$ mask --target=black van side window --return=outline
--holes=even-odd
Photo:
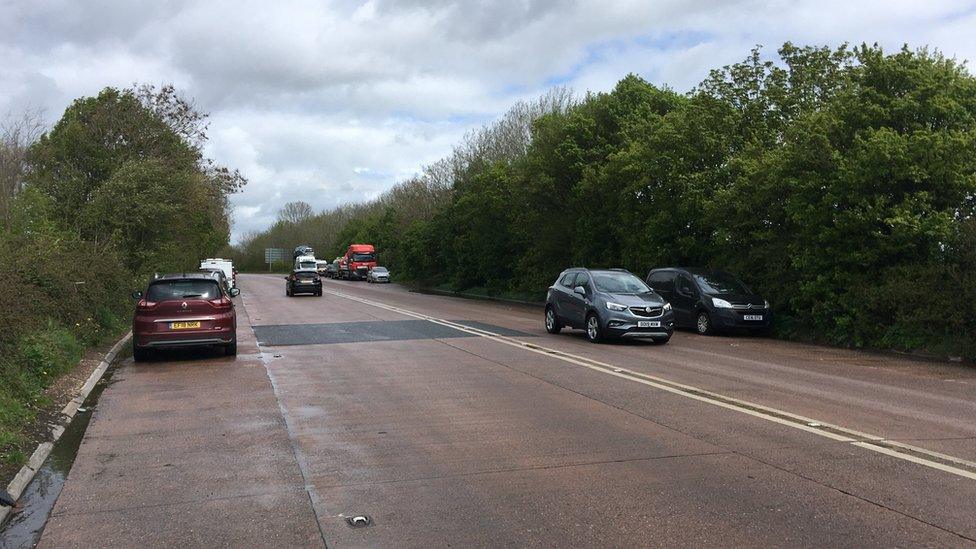
[[[694,287],[691,281],[688,277],[684,275],[680,275],[677,280],[678,288],[683,291],[692,295],[695,295]]]
[[[660,291],[669,292],[673,290],[673,281],[675,276],[673,272],[664,271],[662,272],[652,273],[648,278],[647,283],[656,291]]]

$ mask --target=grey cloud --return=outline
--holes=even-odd
[[[132,2],[125,0],[0,2],[0,113],[42,107],[53,121],[76,96],[95,94],[106,85],[125,86],[137,81],[174,82],[212,114],[210,154],[221,162],[241,169],[252,181],[243,193],[234,197],[236,235],[268,225],[283,202],[301,198],[322,209],[372,196],[444,155],[465,131],[505,111],[514,101],[539,95],[553,81],[581,90],[605,90],[630,71],[684,91],[699,82],[711,68],[741,59],[757,42],[773,49],[787,39],[799,43],[879,42],[889,48],[929,43],[963,59],[976,56],[976,46],[969,36],[976,21],[973,1],[737,0],[719,2],[676,0],[501,0],[496,2],[423,0],[332,1],[298,0],[271,3],[255,0]]]

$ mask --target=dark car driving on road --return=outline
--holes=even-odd
[[[285,277],[286,283],[286,296],[293,296],[300,293],[310,293],[318,296],[322,296],[322,285],[321,278],[318,273],[313,267],[309,269],[298,269],[293,271],[289,276]]]
[[[673,317],[670,305],[637,277],[629,272],[617,269],[603,270],[580,268],[571,268],[561,273],[554,284],[548,290],[545,311],[545,325],[548,333],[557,333],[565,326],[584,329],[589,340],[595,342],[608,338],[646,338],[658,343],[667,343],[673,332]]]
[[[235,288],[226,289],[219,279],[208,273],[164,274],[151,281],[146,291],[133,291],[133,299],[138,299],[133,320],[133,352],[135,361],[146,361],[153,349],[211,345],[222,346],[226,355],[237,355],[236,328],[236,313],[231,298],[238,295],[239,290]]]
[[[727,272],[688,268],[661,268],[651,270],[646,279],[649,286],[671,303],[674,313],[676,326],[695,329],[699,334],[706,335],[723,330],[744,329],[754,332],[762,332],[769,328],[772,319],[768,302],[733,275]]]

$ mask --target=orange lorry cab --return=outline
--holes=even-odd
[[[350,244],[340,263],[340,277],[352,280],[364,280],[370,269],[377,265],[375,247],[370,244]]]

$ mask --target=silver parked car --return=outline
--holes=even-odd
[[[367,282],[386,283],[390,282],[390,274],[387,268],[382,266],[376,266],[369,270],[366,278]]]

